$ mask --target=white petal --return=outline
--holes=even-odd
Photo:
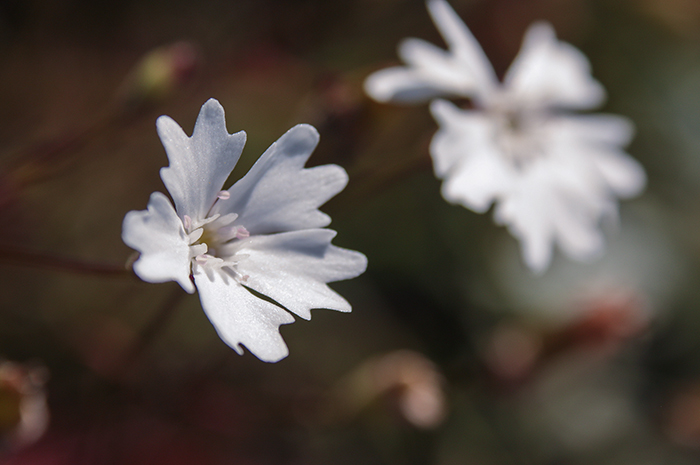
[[[450,202],[459,203],[479,213],[485,212],[496,198],[512,184],[512,168],[506,163],[493,142],[493,126],[489,118],[481,112],[460,110],[449,102],[438,100],[431,103],[431,111],[440,125],[440,129],[433,138],[430,149],[433,158],[436,175],[445,179],[442,188],[443,197]]]
[[[634,134],[634,125],[629,119],[618,115],[599,114],[591,115],[560,115],[551,118],[547,123],[547,128],[549,135],[563,139],[562,144],[583,143],[589,145],[623,147],[629,144]]]
[[[129,246],[140,252],[140,257],[134,264],[134,272],[145,281],[155,283],[170,281],[177,281],[188,293],[193,293],[195,288],[190,279],[190,256],[189,241],[182,224],[168,198],[160,192],[155,192],[151,195],[148,205],[148,209],[143,211],[131,211],[124,217],[122,232],[122,239]]]
[[[213,270],[209,277],[200,266],[194,275],[203,309],[222,340],[241,355],[243,352],[241,345],[245,346],[250,352],[260,359],[267,362],[277,362],[288,355],[288,349],[279,331],[279,326],[295,322],[293,316],[278,306],[255,296],[232,278],[217,270]]]
[[[598,225],[602,209],[598,211],[598,215],[590,215],[585,212],[578,211],[573,204],[557,203],[555,213],[557,214],[553,217],[557,242],[564,253],[577,260],[588,260],[598,255],[603,251],[604,245],[604,239]]]
[[[542,273],[548,267],[551,260],[554,235],[554,231],[549,214],[552,204],[552,198],[546,187],[536,182],[522,183],[500,201],[494,212],[494,217],[497,223],[507,225],[511,234],[521,242],[524,262],[534,273]]]
[[[530,221],[526,218],[521,218],[524,220],[516,230],[515,223],[509,227],[510,233],[521,241],[523,260],[528,268],[535,274],[541,274],[545,272],[550,265],[553,253],[553,243],[550,230],[543,224],[534,221]]]
[[[410,38],[400,42],[398,54],[408,66],[404,67],[393,67],[375,72],[366,79],[364,86],[366,93],[376,100],[381,101],[415,102],[426,101],[434,97],[455,95],[474,98],[478,100],[488,98],[493,92],[498,83],[495,73],[480,46],[469,30],[450,6],[444,0],[433,0],[427,3],[430,14],[449,47],[447,51],[422,40]]]
[[[157,130],[168,155],[169,167],[161,169],[161,177],[174,201],[177,212],[181,219],[186,215],[195,220],[203,220],[215,201],[225,181],[237,163],[245,143],[246,136],[243,131],[230,135],[226,128],[224,110],[218,101],[210,99],[202,107],[196,122],[192,137],[188,137],[179,125],[166,115],[157,119]]]
[[[618,196],[624,198],[634,197],[644,190],[646,183],[646,175],[643,167],[634,159],[622,151],[596,151],[591,154],[591,160],[614,193]]]
[[[410,66],[406,67],[393,67],[377,71],[369,76],[365,81],[364,88],[368,95],[378,101],[383,102],[391,101],[400,102],[422,102],[438,96],[457,95],[469,96],[473,91],[474,85],[469,78],[469,73],[464,65],[447,52],[419,39],[407,39],[400,44],[399,53]]]
[[[237,248],[241,254],[248,256],[238,264],[238,272],[248,276],[245,285],[271,298],[302,318],[311,319],[310,309],[323,308],[347,312],[351,312],[351,306],[347,301],[328,287],[326,283],[353,278],[364,272],[367,265],[367,259],[363,254],[331,245],[330,242],[336,233],[327,229],[314,229],[263,236],[255,236],[240,242]]]
[[[432,114],[440,128],[431,141],[430,151],[433,159],[434,169],[437,177],[444,178],[459,164],[475,150],[483,146],[485,139],[491,135],[491,123],[483,112],[477,111],[461,110],[449,101],[439,99],[431,102],[430,109]]]
[[[549,130],[560,150],[587,160],[595,166],[596,172],[615,195],[622,197],[632,197],[638,194],[644,189],[646,182],[646,176],[643,167],[635,160],[618,148],[627,145],[633,136],[633,127],[631,122],[625,118],[613,115],[587,115],[583,116],[559,116],[549,124]]]
[[[430,80],[426,80],[419,71],[405,67],[391,67],[374,72],[369,75],[364,82],[364,89],[367,94],[376,101],[383,102],[395,101],[400,102],[417,102],[426,101],[434,97],[441,95],[443,91],[437,88]]]
[[[571,45],[557,40],[553,28],[548,23],[535,23],[527,31],[520,51],[505,76],[504,85],[509,98],[531,107],[561,107],[582,109],[595,107],[601,104],[605,97],[605,92],[601,84],[590,76],[590,65],[587,58],[577,49]]]
[[[327,165],[304,169],[305,164],[318,142],[319,137],[317,131],[310,125],[297,125],[288,131],[264,153],[247,174],[229,189],[230,198],[218,200],[212,212],[224,214],[235,213],[239,215],[236,223],[245,227],[252,235],[273,233],[292,230],[322,227],[330,224],[330,217],[317,209],[320,206],[343,189],[348,181],[347,173],[341,167],[334,165]]]
[[[520,174],[517,182],[498,205],[495,215],[497,221],[508,226],[511,233],[521,241],[525,261],[534,272],[543,272],[550,263],[553,243],[557,242],[568,256],[578,260],[587,260],[599,254],[603,248],[603,237],[598,227],[602,215],[614,213],[615,205],[593,165],[585,158],[572,156],[568,157],[550,155],[535,162]]]
[[[481,152],[471,157],[452,175],[444,182],[441,191],[444,198],[453,203],[458,203],[478,213],[485,213],[494,201],[500,197],[509,189],[511,174],[506,168],[498,156],[487,152]]]
[[[587,159],[572,157],[567,160],[555,160],[549,163],[549,181],[543,180],[539,182],[550,191],[551,201],[551,208],[548,213],[555,231],[555,238],[564,253],[577,260],[587,260],[602,252],[604,245],[603,237],[598,225],[603,215],[612,212],[611,204],[614,204],[603,182]]]
[[[494,70],[480,45],[465,24],[448,3],[443,0],[429,0],[427,4],[429,12],[436,26],[448,45],[452,53],[468,67],[469,73],[468,77],[481,95],[492,92],[493,88],[499,84]]]

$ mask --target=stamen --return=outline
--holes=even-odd
[[[189,243],[190,245],[193,244],[201,238],[204,232],[205,231],[201,228],[194,230],[193,232],[188,235]]]
[[[250,277],[249,275],[243,275],[236,269],[235,264],[230,264],[221,268],[222,271],[240,283],[243,282],[243,283],[247,282]]]
[[[221,215],[219,214],[215,214],[211,216],[200,221],[192,221],[190,218],[190,224],[193,229],[197,229],[202,227],[218,219]]]
[[[233,239],[242,239],[246,238],[250,236],[250,234],[245,227],[241,226],[231,226],[220,228],[217,232],[218,239],[223,242],[229,241]]]
[[[250,235],[249,231],[244,227],[242,226],[238,226],[235,235],[236,238],[241,239],[248,238]]]
[[[221,225],[221,226],[230,224],[234,222],[238,217],[238,214],[234,213],[229,213],[224,215],[219,218],[217,223]]]
[[[196,257],[200,255],[205,254],[208,252],[208,248],[207,244],[196,244],[190,246],[190,257]]]
[[[196,256],[195,259],[196,262],[201,265],[205,264],[208,260],[216,258],[211,255],[204,253]]]
[[[226,200],[230,198],[230,193],[227,191],[223,190],[219,192],[217,196],[219,199]]]
[[[184,215],[183,221],[185,229],[188,231],[191,229],[192,223],[192,219],[188,215]]]

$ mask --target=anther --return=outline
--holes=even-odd
[[[183,221],[185,229],[188,231],[191,229],[192,223],[191,217],[187,216],[189,215],[184,215]]]
[[[227,191],[223,190],[219,192],[217,196],[220,199],[225,200],[230,198],[230,193]]]
[[[196,256],[195,259],[196,262],[201,265],[205,264],[206,262],[215,257],[205,253]]]

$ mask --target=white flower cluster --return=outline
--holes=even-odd
[[[380,70],[369,76],[365,83],[366,92],[377,101],[419,102],[434,99],[429,108],[440,127],[430,146],[436,176],[443,180],[442,193],[445,199],[483,214],[493,205],[496,223],[505,225],[521,243],[525,262],[534,272],[542,273],[550,264],[554,242],[570,257],[584,260],[599,254],[603,250],[604,241],[599,225],[603,217],[617,217],[617,199],[635,196],[643,190],[646,180],[643,168],[623,151],[633,135],[633,125],[624,117],[598,114],[574,114],[564,111],[592,109],[602,104],[606,95],[601,84],[591,77],[589,61],[578,49],[557,39],[551,25],[544,23],[535,23],[527,31],[520,51],[501,82],[475,38],[445,0],[428,0],[428,11],[449,47],[447,51],[419,39],[407,39],[400,44],[399,55],[407,65]],[[473,108],[461,109],[439,96],[455,96],[469,98]]]
[[[366,92],[376,100],[417,102],[433,99],[430,108],[440,127],[430,147],[436,175],[443,180],[442,193],[445,199],[481,213],[493,206],[495,219],[521,241],[525,263],[535,272],[543,272],[550,264],[554,242],[570,257],[584,260],[599,253],[604,245],[599,223],[606,216],[617,218],[617,199],[639,194],[647,181],[642,167],[622,150],[632,137],[633,126],[621,116],[570,113],[599,106],[604,101],[604,88],[590,76],[590,66],[584,55],[572,46],[557,40],[551,26],[540,22],[528,28],[521,51],[501,82],[469,29],[444,0],[428,0],[428,10],[450,49],[444,50],[418,39],[406,39],[398,50],[406,65],[377,71],[366,79]],[[189,293],[198,290],[203,308],[223,340],[241,354],[243,345],[263,361],[275,362],[289,354],[278,327],[295,321],[292,314],[308,320],[314,307],[350,312],[350,304],[326,285],[330,282],[352,278],[365,271],[367,262],[365,255],[331,245],[335,232],[326,228],[331,219],[317,209],[347,185],[346,171],[335,165],[303,168],[319,140],[316,130],[308,125],[296,125],[271,146],[244,177],[227,190],[221,188],[241,156],[246,133],[228,134],[222,106],[211,99],[203,105],[191,138],[166,115],[158,119],[157,128],[170,162],[160,173],[174,204],[161,192],[152,193],[147,210],[129,212],[123,221],[123,242],[141,253],[133,269],[146,282],[176,281]],[[472,107],[462,109],[439,96],[468,97]]]

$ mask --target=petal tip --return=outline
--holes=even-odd
[[[267,363],[276,363],[284,359],[289,356],[289,350],[285,344],[285,351],[282,353],[271,354],[269,355],[263,354],[259,355],[252,352],[250,352],[260,360]]]
[[[440,124],[445,125],[448,120],[457,116],[461,110],[457,107],[451,102],[443,99],[434,99],[430,104],[429,109],[434,119]]]
[[[426,5],[428,11],[434,14],[439,13],[446,8],[452,9],[448,2],[444,0],[427,0]]]
[[[310,155],[317,145],[320,139],[318,131],[312,126],[308,124],[298,124],[287,131],[275,144],[287,154],[293,156],[303,154]]]
[[[363,90],[369,97],[378,102],[382,103],[386,103],[390,101],[394,93],[392,86],[387,83],[383,71],[385,70],[379,70],[367,76],[363,84]]]
[[[455,107],[451,102],[439,98],[432,101],[429,106],[430,110],[433,114],[437,113],[441,113],[449,110]]]
[[[173,133],[172,131],[183,132],[179,124],[175,121],[169,116],[165,115],[160,115],[156,120],[156,129],[162,141],[165,138],[172,137]]]
[[[556,33],[554,28],[550,22],[543,20],[537,20],[527,27],[526,36],[532,34],[541,39],[546,38],[550,40],[556,38]]]
[[[220,102],[216,99],[210,97],[203,105],[200,111],[200,114],[205,114],[208,116],[217,116],[219,115],[224,116],[225,112],[223,107]]]
[[[313,126],[309,124],[305,123],[301,123],[296,125],[289,130],[288,133],[294,132],[295,136],[302,139],[314,142],[314,147],[320,139],[320,135],[317,129]]]

